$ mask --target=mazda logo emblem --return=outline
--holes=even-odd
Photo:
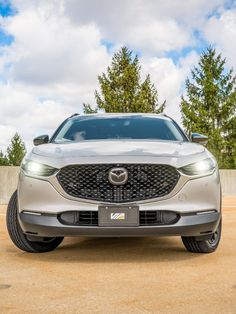
[[[114,185],[122,185],[126,183],[128,179],[128,171],[124,168],[113,168],[109,170],[108,178],[110,183],[112,183]]]

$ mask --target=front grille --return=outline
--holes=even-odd
[[[149,226],[168,225],[176,223],[179,219],[179,214],[171,211],[150,211],[139,211],[139,226]],[[68,212],[61,213],[58,217],[59,221],[63,224],[67,225],[82,226],[98,226],[98,211],[72,211]]]
[[[72,165],[62,168],[57,175],[58,180],[65,192],[73,197],[104,202],[115,203],[121,203],[138,201],[160,197],[167,195],[171,192],[176,185],[180,176],[177,170],[173,167],[168,165],[150,164],[96,164],[88,165]],[[125,168],[128,172],[128,181],[123,185],[114,185],[108,181],[109,170],[119,167]]]

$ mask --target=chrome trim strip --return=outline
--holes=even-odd
[[[33,212],[27,211],[23,211],[22,213],[36,216],[41,216],[42,214],[43,213]]]
[[[196,216],[197,215],[211,214],[217,212],[216,210],[206,210],[204,211],[196,212]]]

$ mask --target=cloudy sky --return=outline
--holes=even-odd
[[[52,133],[59,123],[74,112],[80,113],[84,102],[94,104],[94,91],[97,87],[97,75],[104,71],[109,63],[113,53],[123,45],[126,45],[140,56],[143,75],[149,73],[158,90],[160,101],[167,99],[166,112],[180,122],[179,104],[186,77],[193,66],[197,64],[200,55],[210,43],[227,58],[227,66],[236,68],[236,1],[210,0],[122,0],[118,1],[110,0],[14,0],[10,1],[0,0],[0,150],[5,148],[16,131],[20,133],[29,148],[34,137],[43,133]]]

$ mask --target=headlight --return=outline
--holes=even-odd
[[[57,172],[59,170],[50,166],[46,165],[30,160],[26,160],[28,159],[24,160],[21,167],[24,171],[26,174],[34,176],[50,176]]]
[[[182,173],[186,175],[192,176],[207,175],[213,173],[216,167],[216,163],[211,158],[207,158],[207,159],[202,160],[195,163],[190,164],[186,166],[179,168],[178,170]]]

